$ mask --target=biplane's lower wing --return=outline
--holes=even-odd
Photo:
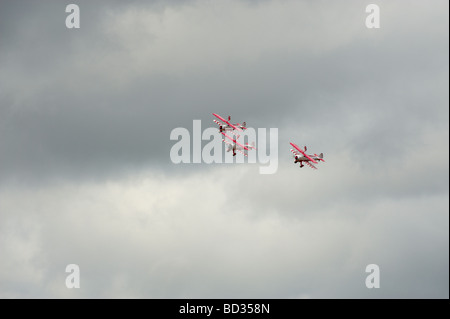
[[[247,154],[243,151],[239,149],[235,149],[242,154],[247,157],[249,155]]]
[[[216,120],[213,120],[213,122],[214,122],[220,126],[221,126],[225,123],[222,123]]]
[[[304,163],[305,163],[309,166],[314,169],[317,169],[317,167],[316,167],[308,161],[304,161]]]
[[[290,149],[290,150],[293,154],[297,156],[302,156],[300,155],[302,154],[297,151],[293,149]]]

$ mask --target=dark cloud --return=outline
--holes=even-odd
[[[131,166],[165,165],[171,144],[167,141],[171,130],[177,126],[192,127],[192,119],[202,119],[207,126],[213,125],[210,113],[231,114],[236,121],[244,120],[256,127],[284,127],[288,124],[298,125],[297,131],[285,130],[280,133],[295,137],[317,129],[328,133],[327,138],[331,144],[374,158],[382,147],[386,152],[399,154],[402,147],[421,133],[425,123],[441,124],[449,110],[445,107],[448,98],[442,94],[447,74],[445,31],[435,27],[447,23],[440,16],[431,27],[420,23],[412,30],[419,33],[415,38],[403,33],[413,22],[416,10],[372,34],[362,25],[355,31],[334,16],[332,22],[341,23],[345,31],[354,33],[353,37],[342,35],[343,44],[327,36],[334,33],[327,27],[318,28],[314,42],[305,30],[297,30],[299,43],[289,38],[279,46],[294,45],[290,51],[279,49],[272,36],[267,39],[223,39],[201,40],[194,44],[194,49],[172,53],[172,57],[158,57],[168,69],[159,69],[151,54],[154,39],[165,37],[147,29],[141,16],[127,6],[110,3],[82,4],[83,25],[80,30],[68,30],[60,25],[65,16],[63,4],[52,2],[12,4],[9,15],[18,16],[3,28],[6,35],[16,32],[1,50],[9,59],[4,63],[3,81],[7,89],[2,96],[3,137],[1,145],[2,175],[56,175],[87,176],[106,170],[105,175]],[[234,17],[246,36],[256,28],[239,17]],[[126,32],[141,32],[140,41],[123,37]],[[154,14],[160,19],[170,16],[161,9]],[[353,13],[348,7],[332,6],[343,13]],[[149,11],[161,7],[153,3],[142,8]],[[181,71],[170,69],[172,58]],[[222,28],[214,26],[220,36],[226,35]],[[212,55],[223,48],[229,48],[221,55]],[[197,4],[207,15],[210,8]],[[309,9],[317,13],[322,6],[318,5]],[[150,53],[148,60],[140,61],[145,53]],[[139,20],[135,24],[127,14]],[[138,1],[130,6],[143,6]],[[436,16],[432,10],[428,10],[431,17]],[[150,45],[142,44],[148,37]],[[173,41],[173,46],[183,45]],[[8,75],[14,80],[9,84]],[[193,38],[189,29],[187,36]]]
[[[364,26],[365,8],[358,0],[340,4],[300,1],[276,1],[213,3],[202,1],[95,1],[77,1],[81,9],[81,29],[65,29],[65,3],[57,1],[2,1],[0,15],[0,218],[2,263],[0,269],[0,296],[9,297],[289,297],[421,297],[448,298],[448,24],[448,3],[417,1],[406,9],[399,3],[381,1],[382,29],[370,30]],[[259,164],[237,165],[174,165],[169,159],[171,130],[179,126],[192,130],[192,120],[202,119],[202,129],[213,125],[213,112],[257,128],[279,127],[279,171],[273,175],[259,175]],[[306,145],[313,152],[324,152],[326,161],[317,171],[301,170],[292,163],[289,142]],[[86,289],[72,294],[63,286],[65,264],[80,262]],[[380,263],[383,289],[375,291],[364,287],[366,264]]]

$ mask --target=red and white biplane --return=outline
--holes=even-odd
[[[213,121],[217,124],[219,125],[219,130],[220,132],[233,131],[241,132],[246,129],[246,121],[241,124],[238,123],[234,124],[230,123],[231,118],[232,117],[228,116],[228,120],[226,120],[219,115],[214,113],[213,114],[214,116],[220,120],[220,121],[214,119]]]
[[[307,149],[306,145],[302,151],[296,144],[292,143],[290,143],[294,149],[290,149],[291,151],[294,155],[294,163],[300,163],[300,168],[304,167],[303,163],[307,164],[309,166],[314,169],[318,169],[311,163],[317,164],[321,161],[325,162],[323,158],[323,153],[311,155],[306,154]]]
[[[224,138],[222,141],[228,145],[227,150],[227,152],[233,151],[233,156],[237,155],[236,154],[236,151],[238,151],[244,155],[244,156],[248,156],[248,155],[246,151],[248,151],[256,148],[253,141],[252,145],[245,143],[244,145],[238,142],[237,143],[237,138],[233,138],[223,132],[220,133],[225,136],[228,139],[232,141],[230,142]]]

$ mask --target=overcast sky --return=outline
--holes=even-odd
[[[448,1],[293,1],[73,1],[80,6],[81,29],[66,29],[66,1],[0,0],[0,298],[449,298],[449,31]],[[260,174],[261,164],[174,164],[168,154],[176,141],[170,140],[170,131],[181,126],[193,133],[193,120],[201,120],[202,130],[214,126],[212,112],[256,128],[278,128],[278,169],[275,174]],[[289,142],[308,147],[309,153],[323,153],[326,161],[313,170],[293,163]],[[381,29],[367,29],[365,7],[371,2],[380,5]],[[81,289],[68,289],[65,284],[67,264],[78,264],[81,272]],[[380,289],[368,289],[365,284],[367,264],[380,266]]]

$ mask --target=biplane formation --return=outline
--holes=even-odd
[[[248,128],[245,121],[241,124],[237,123],[231,123],[231,115],[226,119],[217,114],[213,113],[213,115],[218,119],[213,119],[214,122],[219,125],[219,132],[225,137],[221,140],[227,145],[227,152],[233,151],[233,156],[235,156],[237,151],[248,157],[248,152],[256,149],[254,142],[251,145],[247,143],[241,143],[238,141],[241,133]],[[293,153],[294,163],[300,163],[299,167],[302,168],[306,165],[316,170],[318,168],[313,164],[317,164],[320,162],[325,162],[323,153],[317,154],[307,154],[307,148],[306,146],[302,149],[294,143],[290,142],[291,147],[290,151]]]

